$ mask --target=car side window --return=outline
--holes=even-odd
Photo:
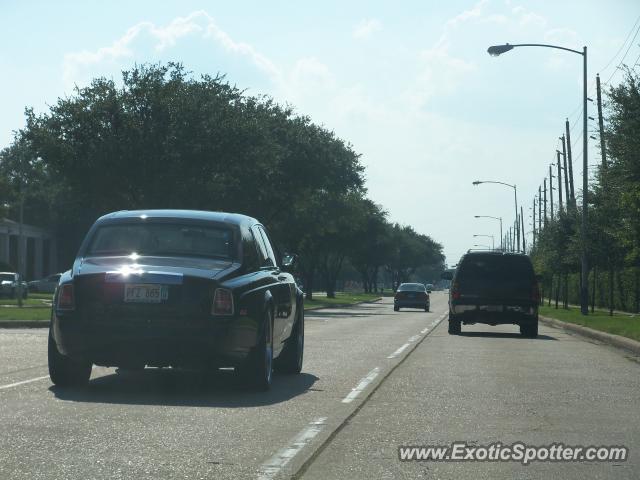
[[[254,234],[244,229],[242,235],[243,252],[244,260],[246,265],[250,270],[254,270],[259,269],[263,261],[262,255],[259,250]]]
[[[258,246],[259,253],[260,257],[260,262],[261,266],[273,266],[275,265],[270,257],[263,237],[260,231],[259,227],[252,227],[251,231],[254,237],[255,241]]]
[[[274,251],[267,234],[263,227],[259,226],[258,229],[263,239],[267,252],[268,257],[270,260],[272,266],[277,266],[277,263]]]

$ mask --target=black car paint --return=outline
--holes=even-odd
[[[297,310],[303,307],[303,296],[291,273],[283,271],[279,265],[262,266],[245,262],[251,255],[250,227],[261,224],[256,220],[242,215],[212,212],[169,210],[146,210],[148,211],[118,212],[103,216],[91,227],[80,248],[72,269],[62,275],[54,297],[51,325],[51,333],[60,353],[76,359],[107,366],[138,364],[165,366],[195,366],[205,364],[216,366],[239,366],[255,346],[263,329],[266,308],[273,310],[274,358],[278,356],[292,332]],[[105,224],[141,221],[166,222],[174,221],[199,223],[208,222],[223,223],[234,230],[238,248],[234,258],[228,260],[158,257],[85,257],[87,248],[96,229]],[[121,302],[124,282],[106,282],[109,272],[121,271],[124,266],[132,269],[131,278],[148,283],[151,275],[182,275],[182,283],[169,286],[169,302],[161,304],[132,305]],[[210,312],[215,288],[227,288],[233,292],[234,313],[228,316],[213,316]],[[57,309],[59,287],[67,283],[74,284],[76,308],[71,311]]]

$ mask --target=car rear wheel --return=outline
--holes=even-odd
[[[275,368],[280,372],[292,374],[297,374],[301,372],[303,359],[304,347],[304,312],[303,308],[298,308],[296,315],[296,321],[292,333],[279,357],[275,361]]]
[[[461,332],[461,321],[455,317],[450,315],[449,317],[448,332],[449,334],[454,335],[459,335]]]
[[[538,335],[538,322],[534,322],[536,323],[521,325],[520,328],[520,332],[524,337],[531,338],[536,338]]]
[[[269,390],[272,382],[273,368],[273,324],[271,311],[267,309],[263,323],[263,330],[255,349],[251,353],[245,364],[239,368],[239,372],[249,386],[257,390],[262,391]]]
[[[427,304],[424,309],[426,311],[424,312],[429,312],[430,310],[430,305]]]
[[[400,307],[396,306],[394,306],[394,311],[398,312],[400,309]]]
[[[48,342],[48,364],[50,379],[56,386],[64,387],[83,386],[88,382],[91,374],[92,364],[89,362],[78,362],[60,353],[54,340],[50,332]]]

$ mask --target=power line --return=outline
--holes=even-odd
[[[638,16],[638,17],[632,28],[631,28],[624,41],[616,53],[608,62],[605,66],[605,67],[599,70],[600,74],[604,73],[614,60],[620,53],[623,49],[640,20],[640,16]]]
[[[639,25],[633,38],[629,44],[629,45],[624,55],[610,76],[604,84],[608,84],[616,73],[617,73],[619,69],[623,63],[626,57],[630,50],[633,45],[636,38],[640,32],[640,25]]]

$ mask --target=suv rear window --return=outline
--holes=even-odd
[[[458,281],[468,282],[485,281],[489,281],[497,283],[517,283],[524,282],[529,283],[533,280],[534,274],[532,265],[528,257],[512,255],[500,255],[490,254],[488,255],[473,255],[465,257],[461,263],[456,276]]]

